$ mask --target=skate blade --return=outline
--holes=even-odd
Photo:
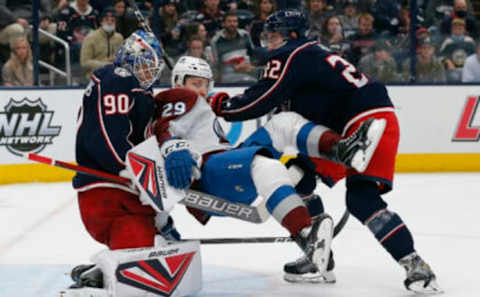
[[[326,271],[329,260],[331,244],[333,237],[333,231],[334,225],[333,220],[330,216],[326,216],[320,219],[321,221],[317,233],[317,238],[320,239],[314,252],[313,251],[312,262],[317,266],[318,274],[323,275]]]
[[[430,281],[430,282],[426,287],[424,281],[418,281],[411,284],[410,285],[408,289],[418,294],[430,295],[443,294],[444,292],[439,286],[435,279],[434,279]]]
[[[327,271],[322,275],[318,273],[293,274],[287,273],[284,274],[284,280],[291,283],[299,283],[304,284],[302,283],[323,284],[332,284],[336,283],[336,277],[333,271]]]
[[[375,119],[372,123],[368,130],[367,135],[369,143],[367,147],[364,151],[359,151],[353,158],[351,164],[354,169],[361,173],[366,170],[382,136],[386,126],[386,119]]]
[[[99,288],[95,288],[83,287],[85,288],[71,289],[65,289],[61,291],[60,292],[58,296],[61,297],[108,297],[107,291],[105,289]]]

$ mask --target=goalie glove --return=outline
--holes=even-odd
[[[161,145],[160,150],[165,162],[165,167],[168,183],[172,186],[179,189],[184,189],[189,186],[193,179],[200,179],[200,172],[198,162],[201,157],[197,154],[193,154],[191,150],[188,141],[181,139],[168,139]]]
[[[221,117],[222,113],[222,104],[228,100],[230,98],[228,94],[224,92],[210,92],[207,96],[207,101],[216,115]]]

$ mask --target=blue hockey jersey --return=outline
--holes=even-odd
[[[242,94],[231,98],[222,109],[222,116],[229,121],[237,121],[251,119],[264,115],[276,107],[286,103],[288,110],[299,113],[312,122],[324,125],[334,130],[338,133],[342,133],[344,125],[353,117],[363,111],[379,107],[393,106],[384,84],[370,79],[365,75],[357,71],[354,65],[335,53],[330,51],[317,42],[304,39],[289,40],[284,46],[269,53],[269,59],[261,79]]]
[[[154,100],[150,90],[146,91],[140,88],[138,81],[125,69],[111,65],[107,65],[94,72],[91,80],[84,93],[83,102],[78,115],[78,125],[76,139],[76,160],[79,165],[115,174],[125,168],[125,156],[127,151],[147,138],[151,133],[151,129],[154,112]],[[81,190],[97,186],[119,186],[106,181],[82,174],[78,174],[74,177],[73,184],[74,188]]]

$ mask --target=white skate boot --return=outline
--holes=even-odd
[[[341,139],[333,148],[332,155],[330,158],[333,161],[338,162],[354,169],[361,173],[366,170],[386,127],[386,119],[377,119],[371,118],[361,123],[361,124],[357,130],[351,135],[345,139]]]
[[[313,224],[309,227],[302,229],[298,235],[294,238],[297,243],[305,253],[305,259],[313,265],[317,270],[319,274],[324,274],[327,269],[327,266],[329,262],[330,252],[330,248],[333,236],[333,229],[334,225],[333,220],[328,214],[321,214],[318,218],[313,220]]]
[[[407,275],[407,277],[404,282],[405,287],[409,290],[419,293],[434,294],[443,293],[443,291],[438,285],[436,281],[436,277],[428,264],[423,261],[423,259],[414,252],[406,256],[399,260],[399,264],[405,268]]]

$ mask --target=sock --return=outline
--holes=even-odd
[[[402,220],[397,214],[386,209],[378,211],[371,219],[367,220],[366,224],[380,243],[391,255],[396,261],[413,252],[414,252],[414,247],[413,238],[409,230]]]
[[[290,233],[294,237],[296,237],[300,231],[304,228],[313,225],[308,211],[306,207],[297,207],[288,213],[282,220],[281,225],[285,227]]]

